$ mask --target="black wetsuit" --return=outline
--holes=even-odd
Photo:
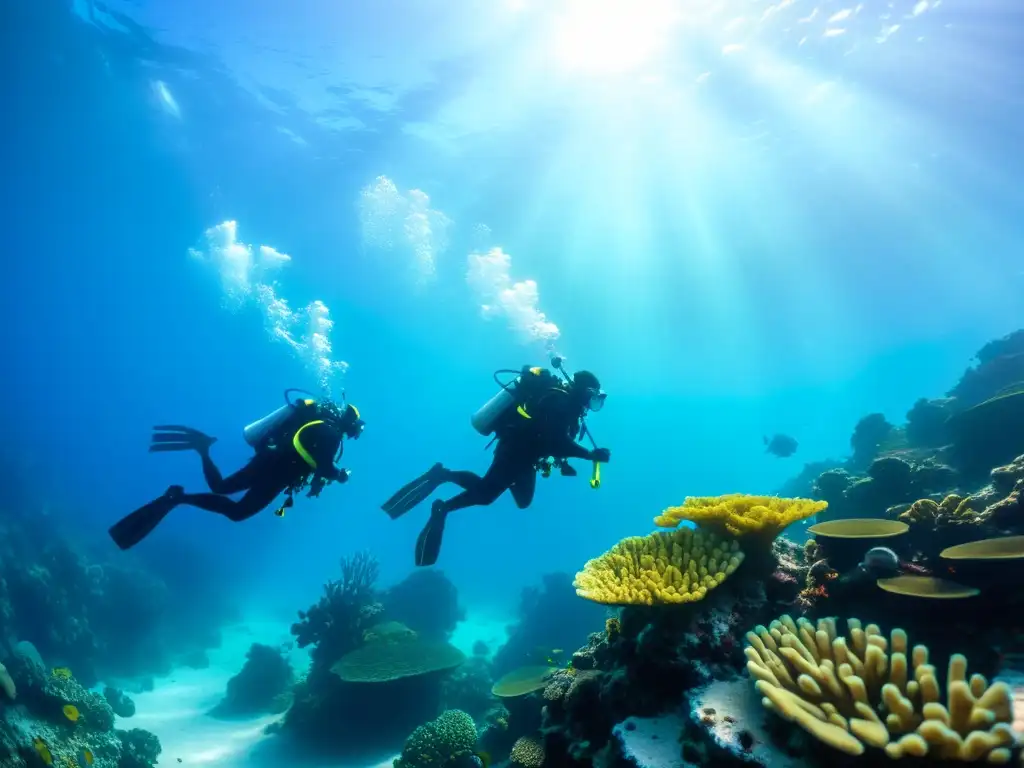
[[[201,456],[204,476],[211,492],[187,494],[181,486],[172,486],[164,494],[118,521],[108,531],[120,549],[129,549],[147,537],[172,510],[181,505],[189,505],[222,515],[235,522],[248,519],[267,507],[282,493],[298,489],[312,476],[310,495],[317,495],[326,482],[347,480],[347,472],[334,467],[334,459],[340,452],[342,432],[336,425],[325,422],[315,423],[316,415],[306,414],[297,420],[301,431],[297,441],[316,465],[315,470],[297,451],[292,442],[295,431],[283,429],[274,448],[267,442],[259,446],[254,457],[241,469],[225,478],[211,459],[208,449],[213,439],[187,427],[156,428],[171,432],[172,441],[156,435],[150,450],[196,450]],[[226,495],[243,491],[244,495],[236,501]]]
[[[548,457],[559,459],[575,458],[589,459],[593,452],[574,441],[579,432],[584,409],[575,401],[570,393],[561,388],[552,388],[540,394],[528,408],[529,419],[514,411],[508,421],[497,430],[497,442],[491,466],[482,477],[470,471],[447,471],[443,479],[463,487],[464,491],[443,504],[445,512],[476,506],[490,505],[506,490],[510,491],[517,506],[521,509],[529,507],[534,497],[539,461]]]
[[[281,494],[300,483],[314,471],[289,443],[277,448],[262,447],[243,468],[224,478],[206,450],[201,452],[203,475],[212,493],[182,494],[178,499],[179,504],[189,505],[220,514],[235,522],[245,520],[263,510]],[[299,441],[318,466],[314,473],[327,481],[339,480],[339,473],[333,463],[341,448],[341,434],[328,423],[308,425],[302,432]],[[236,501],[226,495],[243,491],[244,495]]]

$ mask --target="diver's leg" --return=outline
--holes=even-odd
[[[204,477],[210,490],[216,494],[230,494],[239,492],[253,487],[262,473],[255,457],[240,469],[226,478],[223,477],[220,471],[211,458],[208,449],[200,452]],[[261,468],[266,469],[265,465]]]
[[[491,504],[516,481],[523,471],[523,461],[518,455],[508,451],[496,452],[491,465],[483,477],[479,478],[472,473],[466,472],[457,473],[463,482],[452,480],[464,488],[463,492],[445,502],[441,502],[446,513],[473,506],[487,506]]]
[[[519,509],[525,509],[529,507],[533,500],[535,493],[537,481],[537,472],[535,467],[531,466],[528,470],[524,470],[521,476],[511,485],[509,489],[514,500]]]
[[[446,481],[457,485],[464,490],[469,490],[477,486],[483,481],[483,477],[476,473],[465,470],[446,470]]]
[[[257,483],[240,499],[236,501],[224,495],[213,493],[185,494],[180,498],[179,503],[196,507],[222,515],[235,522],[246,520],[264,509],[289,487],[290,483],[283,483],[279,481]]]

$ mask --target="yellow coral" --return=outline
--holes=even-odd
[[[783,616],[768,628],[760,626],[747,634],[747,666],[765,707],[795,723],[826,744],[851,755],[862,755],[868,746],[883,749],[890,758],[927,757],[937,760],[1008,762],[1014,742],[1010,690],[1004,682],[990,685],[982,675],[967,676],[967,659],[958,653],[950,658],[946,678],[946,700],[943,704],[936,667],[928,663],[928,648],[920,644],[910,650],[906,633],[894,628],[888,641],[875,624],[864,627],[856,619],[848,619],[848,637],[839,636],[833,619],[811,621]]]
[[[707,592],[722,583],[743,561],[744,556],[734,539],[699,530],[681,529],[668,533],[654,533],[644,537],[631,537],[621,541],[601,556],[587,562],[583,570],[576,574],[574,585],[579,596],[595,602],[612,605],[647,605],[688,603],[703,599]]]
[[[786,498],[740,494],[732,494],[716,497],[687,497],[682,506],[668,508],[654,520],[656,526],[669,528],[676,527],[682,520],[688,520],[715,531],[736,536],[749,535],[772,540],[778,536],[788,525],[816,514],[827,508],[827,502],[796,498]]]

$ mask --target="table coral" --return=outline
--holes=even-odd
[[[612,605],[654,605],[687,603],[702,600],[709,590],[721,584],[743,561],[744,555],[734,539],[699,530],[680,529],[670,533],[654,533],[644,537],[631,537],[621,541],[601,556],[587,562],[583,570],[577,574],[574,583],[579,596],[595,602]]]
[[[862,755],[868,747],[883,748],[890,758],[909,756],[945,760],[1008,762],[1015,739],[1010,723],[1012,715],[1010,689],[1004,682],[990,685],[982,675],[967,676],[967,659],[958,653],[949,659],[944,704],[936,668],[930,664],[927,646],[917,645],[910,651],[906,632],[894,628],[888,641],[875,624],[863,627],[857,619],[847,619],[848,637],[840,636],[832,619],[822,619],[815,625],[807,620],[784,616],[767,627],[759,626],[747,635],[747,667],[766,707],[796,724],[821,741],[847,754]]]
[[[717,497],[687,497],[681,506],[668,508],[653,521],[658,527],[675,528],[682,520],[688,520],[710,530],[735,536],[752,536],[772,541],[790,524],[805,519],[825,510],[828,502],[805,499],[732,494]]]

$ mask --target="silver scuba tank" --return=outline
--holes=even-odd
[[[251,447],[256,448],[275,430],[283,424],[295,411],[295,406],[290,403],[286,403],[260,419],[244,427],[243,432],[243,438]]]
[[[520,377],[518,376],[510,383],[503,387],[475,412],[471,418],[472,425],[481,435],[486,436],[492,433],[500,417],[508,411],[515,403],[514,393],[520,382]]]

